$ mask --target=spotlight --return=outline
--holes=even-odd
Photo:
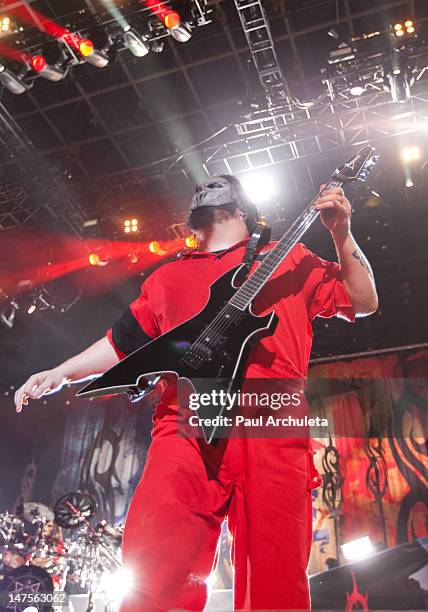
[[[412,188],[414,187],[414,183],[412,179],[411,178],[407,178],[409,179],[406,179],[406,188]]]
[[[139,224],[137,219],[133,218],[132,220],[128,219],[124,221],[124,229],[125,233],[137,232],[139,229]]]
[[[143,57],[148,54],[150,49],[148,45],[138,33],[134,29],[130,29],[124,32],[124,43],[128,50],[136,57]]]
[[[163,16],[163,20],[165,25],[168,29],[172,30],[176,28],[180,25],[181,21],[180,15],[175,11],[169,11]]]
[[[195,235],[190,235],[185,238],[185,243],[187,247],[191,249],[195,249],[197,246],[197,239]]]
[[[419,160],[421,156],[419,147],[415,145],[413,146],[407,147],[403,149],[402,150],[401,154],[403,161],[408,162]]]
[[[149,243],[149,250],[151,253],[156,254],[160,252],[161,250],[161,248],[159,242],[155,241],[153,241]]]
[[[22,94],[30,89],[32,85],[29,85],[23,82],[23,80],[8,69],[2,64],[0,64],[0,83],[10,91],[15,94]]]
[[[109,264],[109,258],[108,256],[103,258],[102,260],[100,256],[97,252],[92,252],[88,257],[89,264],[92,266],[97,267],[103,267]]]
[[[344,557],[348,560],[355,560],[364,558],[370,555],[373,551],[373,547],[370,540],[369,536],[364,536],[364,537],[354,540],[341,546]]]
[[[33,70],[45,78],[52,81],[57,81],[61,80],[66,76],[67,70],[65,67],[67,63],[67,57],[62,47],[56,43],[57,42],[44,44],[39,54],[34,55],[30,60],[30,64]]]
[[[271,176],[258,174],[249,174],[242,177],[241,182],[246,193],[251,200],[255,203],[262,203],[267,202],[273,198],[274,198],[277,193],[276,186]]]
[[[96,253],[91,253],[88,258],[89,263],[93,266],[97,266],[99,264],[100,260],[100,258],[98,254]]]
[[[34,71],[39,73],[42,77],[52,81],[58,81],[62,80],[65,76],[65,72],[54,66],[50,66],[43,55],[36,55],[31,58],[30,64]]]
[[[109,61],[108,51],[110,47],[110,40],[105,32],[99,48],[95,48],[95,44],[90,38],[80,39],[78,46],[80,52],[85,61],[97,67],[102,68],[108,65]]]
[[[180,24],[174,28],[169,30],[173,38],[179,42],[187,42],[191,37],[192,33],[189,27],[184,24]]]
[[[365,88],[361,81],[357,81],[355,82],[350,84],[350,90],[349,90],[351,94],[352,95],[356,97],[360,96],[364,93],[365,89]]]
[[[107,601],[116,605],[119,606],[123,599],[132,588],[133,584],[133,576],[127,569],[122,568],[111,574],[103,574],[101,581],[97,590],[105,593]]]
[[[12,25],[10,18],[8,16],[4,16],[6,17],[0,18],[0,32],[1,34],[8,33],[11,31]]]

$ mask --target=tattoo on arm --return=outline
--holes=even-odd
[[[361,266],[365,268],[370,277],[373,279],[373,273],[365,257],[361,251],[355,250],[352,254],[353,257],[358,260]]]

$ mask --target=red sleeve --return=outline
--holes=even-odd
[[[337,316],[350,321],[355,321],[355,314],[350,300],[340,276],[340,267],[338,263],[324,260],[313,253],[301,243],[295,248],[299,251],[295,254],[298,258],[297,269],[302,276],[302,290],[306,303],[309,319],[313,320],[316,316],[327,317]]]
[[[107,337],[120,359],[122,359],[159,335],[160,335],[155,315],[150,303],[150,291],[147,286],[148,280],[141,285],[141,292],[137,299],[132,302],[119,319],[116,320],[106,334]]]

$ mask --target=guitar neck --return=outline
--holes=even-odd
[[[229,301],[229,304],[243,310],[249,305],[284,259],[305,233],[319,215],[319,212],[313,207],[320,194],[318,194],[311,202],[281,238],[272,250],[270,250],[262,262],[255,271],[241,286]],[[344,184],[336,179],[331,178],[326,185],[321,193],[328,189],[340,187]]]

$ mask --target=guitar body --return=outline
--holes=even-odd
[[[213,330],[209,330],[209,326],[225,305],[234,295],[238,288],[233,284],[233,280],[240,266],[232,269],[220,277],[211,285],[209,299],[202,311],[187,321],[146,344],[79,391],[77,395],[81,397],[91,397],[109,394],[144,391],[149,381],[157,380],[158,376],[172,375],[189,380],[196,392],[209,392],[208,383],[212,380],[212,387],[216,383],[226,391],[231,391],[233,384],[242,378],[249,352],[254,344],[263,337],[272,334],[277,324],[277,317],[273,312],[260,317],[253,314],[249,306],[244,310],[229,306],[221,322]],[[222,408],[210,408],[210,416],[214,417],[221,414]],[[213,430],[203,430],[208,442],[213,436]]]

